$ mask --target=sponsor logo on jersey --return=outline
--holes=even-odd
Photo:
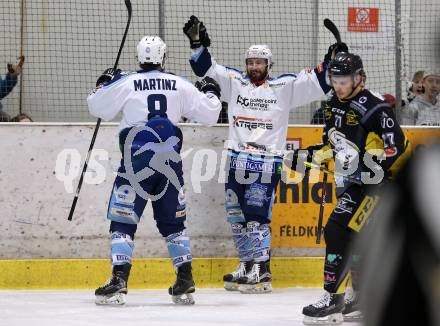
[[[339,113],[337,114],[343,115],[345,114],[345,110],[339,108],[333,107],[332,110],[332,112]]]
[[[359,116],[352,110],[351,110],[347,113],[346,118],[346,124],[350,126],[355,126],[359,124]]]
[[[115,257],[116,255],[116,260],[120,262],[121,261],[129,262],[131,261],[131,257],[130,257],[126,255],[116,254]]]
[[[230,166],[232,169],[249,171],[253,172],[257,172],[272,173],[274,170],[274,162],[271,160],[265,161],[267,162],[261,161],[254,161],[249,159],[236,157],[232,157],[230,162]]]
[[[393,146],[395,147],[385,148],[384,150],[386,158],[387,157],[394,157],[398,152],[397,147]]]
[[[136,196],[136,194],[133,188],[129,185],[123,185],[113,191],[114,192],[116,203],[123,204],[125,204],[129,206],[133,206],[134,205],[129,205],[134,203]]]
[[[332,117],[332,108],[329,104],[325,104],[324,109],[324,117],[326,121],[330,120]]]
[[[377,204],[378,200],[378,196],[368,196],[367,194],[363,200],[360,205],[359,207],[353,216],[348,225],[348,227],[358,232],[359,232],[365,222],[369,217]]]
[[[363,104],[367,102],[367,97],[365,96],[363,96],[359,98],[358,102],[361,104]]]
[[[134,213],[133,209],[129,208],[125,208],[119,207],[121,208],[112,207],[111,210],[111,214],[115,216],[126,217],[132,219],[134,218]]]
[[[186,211],[184,210],[179,210],[181,211],[176,211],[176,215],[175,213],[176,218],[180,218],[185,216],[186,215]]]
[[[365,114],[367,110],[364,106],[359,103],[355,101],[351,101],[350,106],[351,109],[353,109],[358,112],[363,116]]]
[[[273,128],[273,124],[270,119],[263,119],[253,118],[238,116],[233,116],[233,122],[235,126],[241,128],[245,128],[249,130],[257,129],[258,128],[268,130],[272,130]]]
[[[278,103],[276,99],[270,99],[252,98],[248,99],[250,98],[243,97],[239,95],[238,94],[236,103],[241,105],[244,109],[247,109],[261,111],[267,111],[269,110],[269,106],[270,104],[274,104]]]
[[[247,200],[247,205],[252,206],[262,207],[264,204],[264,202],[270,199],[270,197],[266,197],[266,194],[268,187],[260,184],[251,184],[249,188],[245,190],[245,196],[244,196]]]
[[[353,209],[356,204],[356,202],[352,200],[351,196],[347,193],[344,193],[342,197],[338,199],[336,207],[333,211],[337,214],[342,214],[347,213],[351,214],[353,213]]]

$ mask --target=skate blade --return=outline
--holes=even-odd
[[[304,325],[342,325],[343,323],[343,318],[342,313],[336,313],[323,317],[315,317],[305,316],[303,322]]]
[[[224,289],[228,291],[239,291],[239,285],[237,283],[233,282],[224,282]]]
[[[98,305],[123,305],[126,303],[125,294],[123,293],[118,293],[112,296],[96,296],[95,300],[95,304]]]
[[[358,310],[359,311],[354,311],[350,313],[346,314],[343,315],[343,318],[344,322],[359,322],[363,321],[363,316],[362,312]]]
[[[256,294],[271,293],[272,291],[272,286],[270,282],[261,282],[263,283],[251,284],[241,284],[239,285],[239,289],[240,293],[245,294]]]
[[[195,304],[192,294],[188,293],[180,295],[173,295],[172,298],[173,303],[177,304],[178,305],[191,305]]]

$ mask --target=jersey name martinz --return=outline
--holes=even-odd
[[[138,79],[133,81],[134,85],[134,89],[135,91],[142,90],[140,91],[147,90],[177,90],[176,87],[176,80],[173,80],[157,78],[151,79],[146,78],[144,79]]]

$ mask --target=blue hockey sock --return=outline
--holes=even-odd
[[[111,258],[113,266],[127,264],[131,264],[134,246],[134,243],[132,239],[129,235],[117,231],[112,233],[111,238]]]
[[[169,254],[172,259],[173,264],[176,268],[187,262],[192,262],[192,257],[190,249],[190,242],[189,238],[186,234],[186,230],[182,230],[182,231],[172,234],[166,237],[166,240]]]
[[[240,261],[251,261],[253,258],[253,250],[251,246],[251,241],[249,233],[248,234],[247,229],[242,223],[231,223],[232,230],[234,243],[237,250]]]
[[[251,243],[253,250],[253,257],[254,261],[259,262],[266,261],[270,259],[271,231],[268,224],[261,224],[257,222],[248,222],[247,227],[250,238]]]

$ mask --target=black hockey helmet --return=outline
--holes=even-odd
[[[328,68],[328,72],[330,76],[335,75],[333,76],[340,75],[338,76],[349,75],[353,75],[358,73],[362,76],[366,75],[363,69],[363,64],[360,56],[351,53],[343,52],[338,52],[335,56],[330,62]]]

